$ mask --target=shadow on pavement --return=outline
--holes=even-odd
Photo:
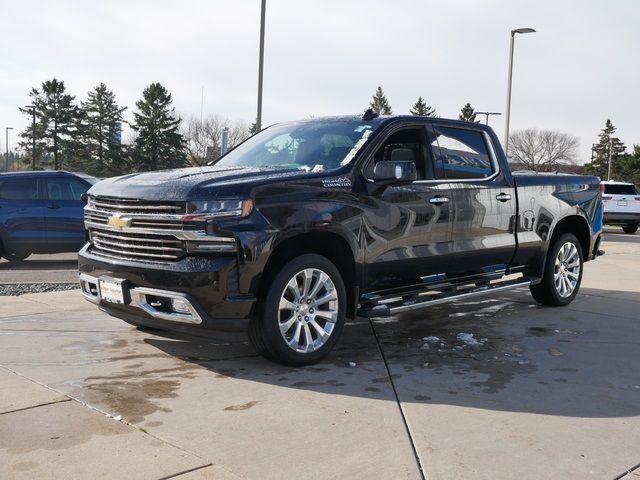
[[[608,230],[604,232],[603,245],[605,245],[609,242],[630,243],[640,244],[640,234],[626,234],[621,232],[615,231],[608,231]]]
[[[35,270],[45,271],[50,270],[77,270],[78,263],[77,259],[53,259],[49,260],[39,259],[31,259],[27,259],[19,262],[12,262],[4,261],[0,262],[0,270],[26,271]]]
[[[626,300],[609,300],[602,297],[617,292],[590,290],[581,295],[571,307],[549,308],[534,304],[525,289],[507,295],[439,306],[417,313],[372,321],[401,402],[443,404],[484,409],[576,417],[622,417],[640,415],[640,380],[637,376],[637,354],[640,343],[640,322],[634,321],[639,303]],[[291,368],[271,363],[255,355],[247,344],[244,335],[224,334],[213,340],[164,333],[144,339],[144,343],[172,356],[203,367],[221,377],[230,377],[295,389],[303,389],[331,394],[390,399],[390,382],[368,320],[359,319],[348,324],[334,352],[318,365],[304,368]]]

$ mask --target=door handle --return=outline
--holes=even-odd
[[[449,198],[441,196],[436,196],[429,199],[429,203],[436,205],[442,205],[443,203],[447,203],[449,202]]]
[[[495,196],[498,201],[504,202],[508,201],[512,199],[512,197],[510,194],[506,193],[501,193]]]
[[[46,207],[49,209],[59,209],[60,207],[59,205],[55,204],[51,204]]]

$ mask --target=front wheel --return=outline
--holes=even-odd
[[[326,258],[316,254],[304,254],[290,261],[284,265],[271,281],[257,313],[252,317],[249,330],[249,338],[255,349],[266,358],[282,363],[295,366],[309,365],[317,362],[329,353],[337,341],[344,324],[346,309],[346,290],[340,273],[333,263]]]
[[[559,237],[548,252],[543,278],[540,284],[530,286],[531,293],[535,300],[542,304],[554,306],[562,306],[571,303],[577,294],[581,283],[583,268],[583,260],[582,251],[579,241],[573,234],[567,233]]]
[[[632,222],[627,224],[622,227],[624,232],[628,234],[635,234],[637,231],[640,225],[640,223],[636,222]]]

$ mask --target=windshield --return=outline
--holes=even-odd
[[[377,118],[368,122],[357,119],[337,119],[335,120],[319,120],[275,125],[260,132],[227,154],[214,165],[229,167],[233,166],[290,168],[316,172],[336,169],[350,162],[357,151],[380,122]]]

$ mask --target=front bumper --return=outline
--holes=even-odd
[[[79,253],[80,284],[83,296],[109,314],[135,325],[200,334],[209,330],[245,329],[256,300],[253,296],[240,294],[238,290],[238,274],[237,257],[233,255],[220,255],[209,257],[186,257],[179,261],[171,264],[133,262],[118,260],[113,261],[91,253],[87,245]],[[122,280],[123,304],[107,302],[101,294],[98,280],[102,277]]]

